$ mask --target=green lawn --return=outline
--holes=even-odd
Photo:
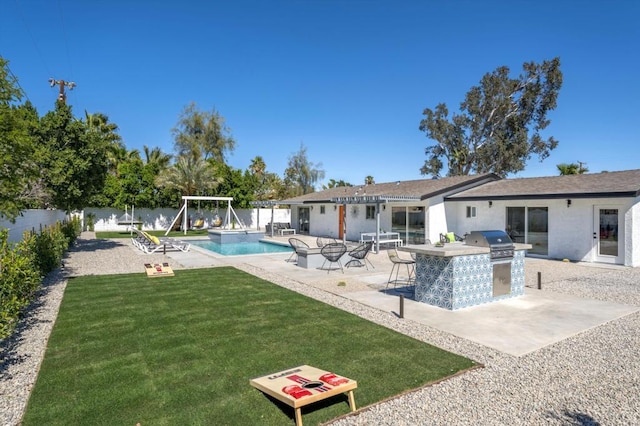
[[[147,278],[145,274],[79,277],[69,281],[41,369],[23,420],[23,425],[102,425],[195,425],[272,425],[293,424],[293,409],[269,398],[248,384],[251,378],[303,364],[335,372],[358,381],[355,395],[357,406],[362,407],[475,366],[474,362],[400,334],[230,267],[177,271],[175,277]],[[305,425],[317,424],[349,412],[346,397],[341,397],[302,409]]]

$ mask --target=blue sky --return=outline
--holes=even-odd
[[[444,102],[456,112],[467,91],[486,73],[506,64],[516,76],[524,62],[560,58],[565,81],[545,135],[555,137],[561,143],[542,164],[534,156],[518,177],[557,175],[557,163],[585,162],[590,172],[640,169],[639,127],[640,109],[640,2],[635,0],[609,1],[529,1],[253,0],[213,1],[111,0],[107,2],[68,0],[5,0],[0,31],[0,53],[41,115],[53,109],[58,89],[49,87],[48,78],[74,81],[78,86],[67,95],[76,117],[101,111],[117,124],[129,150],[145,145],[173,153],[172,131],[183,108],[193,100],[202,111],[215,109],[224,117],[238,144],[227,163],[245,170],[256,155],[263,156],[268,170],[282,176],[289,157],[305,144],[310,162],[320,163],[327,177],[360,185],[369,174],[378,182],[424,178],[419,171],[426,158],[424,148],[433,144],[418,128],[424,109]]]

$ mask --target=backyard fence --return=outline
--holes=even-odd
[[[132,210],[128,207],[127,212],[137,226],[138,222],[143,230],[167,230],[178,213],[180,209],[150,209],[144,208]],[[89,215],[92,215],[94,231],[126,231],[129,225],[123,223],[119,223],[119,219],[125,214],[124,210],[108,208],[86,208],[82,213],[83,229],[87,229]],[[243,227],[249,229],[265,229],[265,225],[271,222],[272,209],[234,209]],[[224,218],[226,210],[221,208],[219,212],[207,210],[199,211],[194,207],[188,211],[190,226],[194,226],[197,221],[201,219],[201,228],[209,228],[213,225],[217,216]],[[291,219],[290,209],[273,209],[273,221],[289,223]],[[235,225],[240,228],[240,223]]]
[[[33,230],[37,231],[46,226],[53,225],[59,221],[61,222],[69,217],[63,210],[39,210],[33,209],[22,211],[20,216],[16,218],[15,223],[11,223],[9,220],[0,219],[0,228],[4,228],[8,230],[8,241],[14,243],[21,241],[25,231]]]

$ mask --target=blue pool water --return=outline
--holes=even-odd
[[[234,255],[260,254],[269,253],[277,253],[290,252],[292,251],[291,247],[263,242],[250,242],[228,243],[222,244],[210,241],[192,241],[191,244],[216,253],[229,256]]]

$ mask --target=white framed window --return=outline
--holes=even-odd
[[[466,217],[469,218],[475,218],[477,215],[477,210],[475,206],[467,206],[466,209]]]
[[[375,219],[375,205],[367,205],[366,208],[366,219]]]

